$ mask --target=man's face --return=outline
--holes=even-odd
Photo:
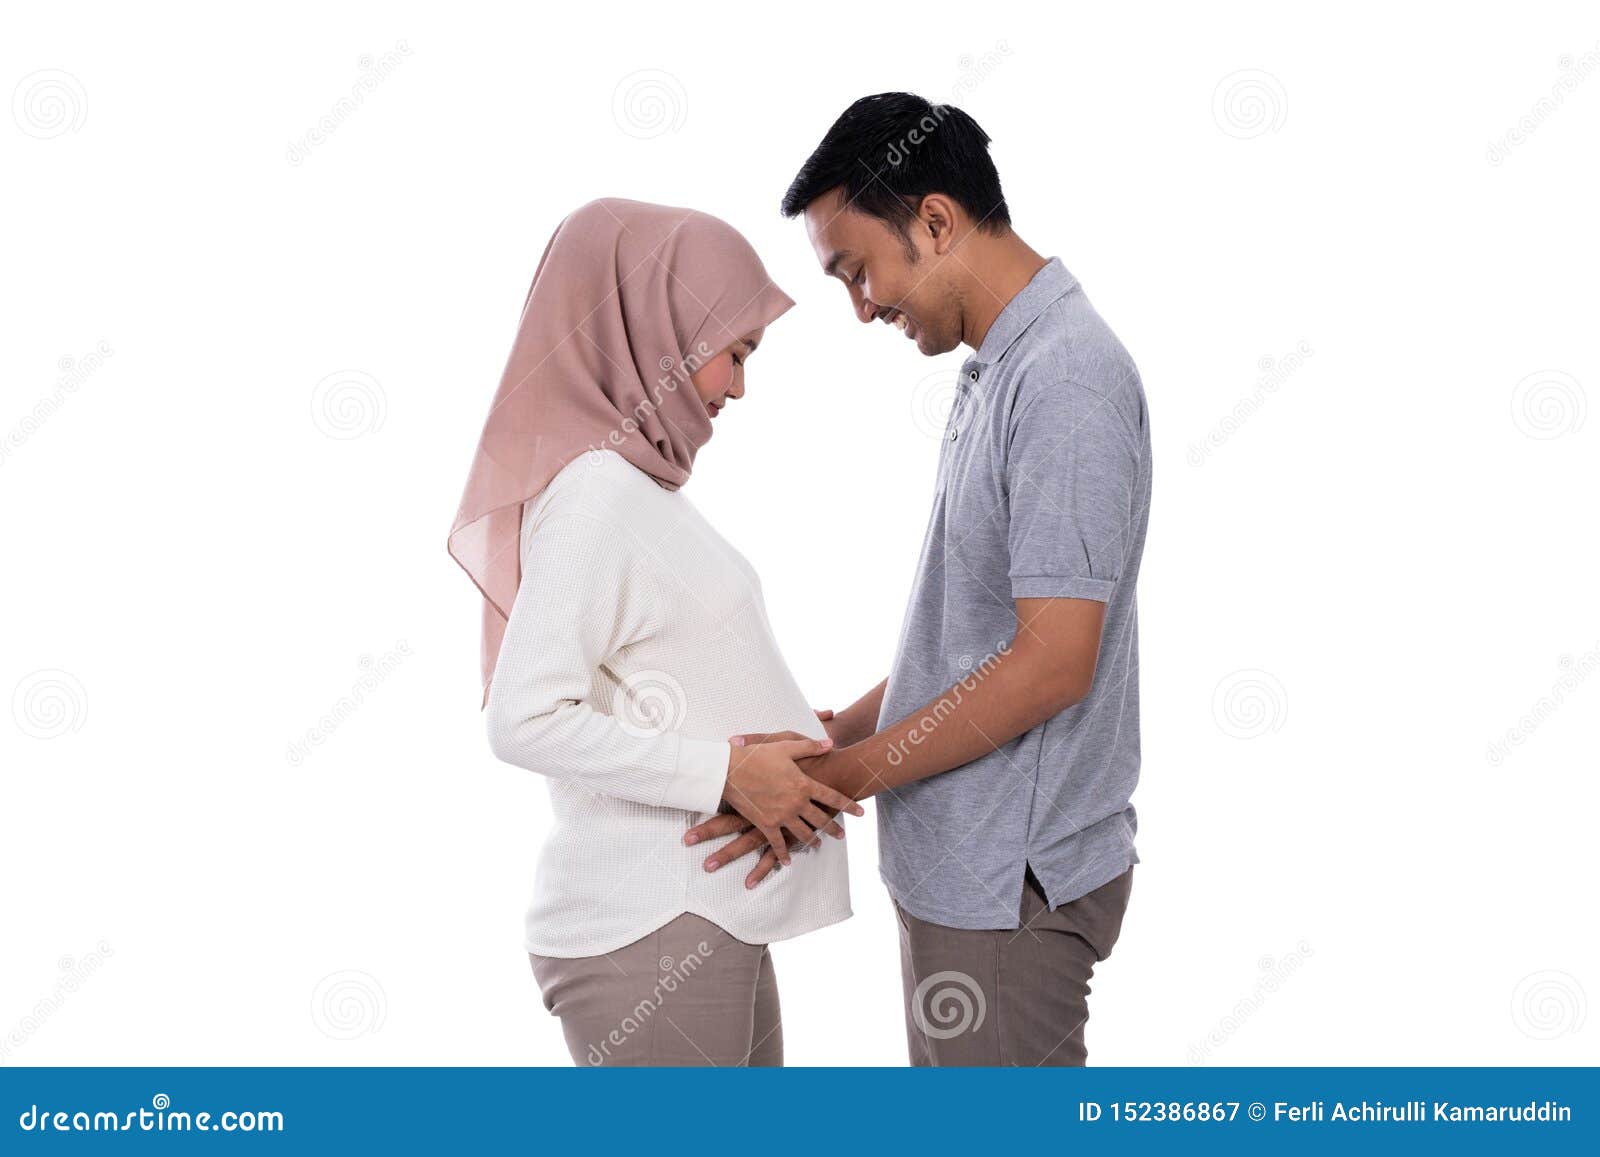
[[[855,315],[863,322],[885,321],[912,338],[921,354],[932,356],[953,350],[961,341],[961,299],[950,279],[945,255],[936,252],[931,232],[919,221],[908,222],[909,241],[886,222],[847,206],[840,187],[815,199],[804,212],[808,236],[826,275],[836,277],[846,286]]]

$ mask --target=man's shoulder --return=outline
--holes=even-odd
[[[1010,351],[1012,387],[1022,393],[1063,383],[1104,396],[1141,390],[1137,365],[1116,334],[1093,307],[1079,284],[1046,307]]]
[[[1005,397],[996,411],[1011,434],[1031,421],[1082,423],[1083,415],[1091,413],[1121,425],[1122,435],[1134,448],[1143,442],[1148,408],[1138,368],[1129,352],[1088,300],[1078,284],[1047,307],[1005,354]]]

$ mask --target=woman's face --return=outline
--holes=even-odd
[[[744,394],[744,364],[756,348],[764,332],[764,327],[760,327],[714,356],[691,375],[691,380],[710,417],[714,419],[730,399],[741,398]]]

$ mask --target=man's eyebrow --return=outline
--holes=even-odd
[[[826,276],[837,276],[839,263],[847,258],[854,256],[851,252],[847,251],[838,251],[832,254],[823,269]]]

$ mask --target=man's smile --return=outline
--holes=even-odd
[[[913,336],[912,332],[913,324],[910,318],[900,311],[891,307],[886,307],[878,312],[878,318],[896,328],[903,334],[909,337]]]

